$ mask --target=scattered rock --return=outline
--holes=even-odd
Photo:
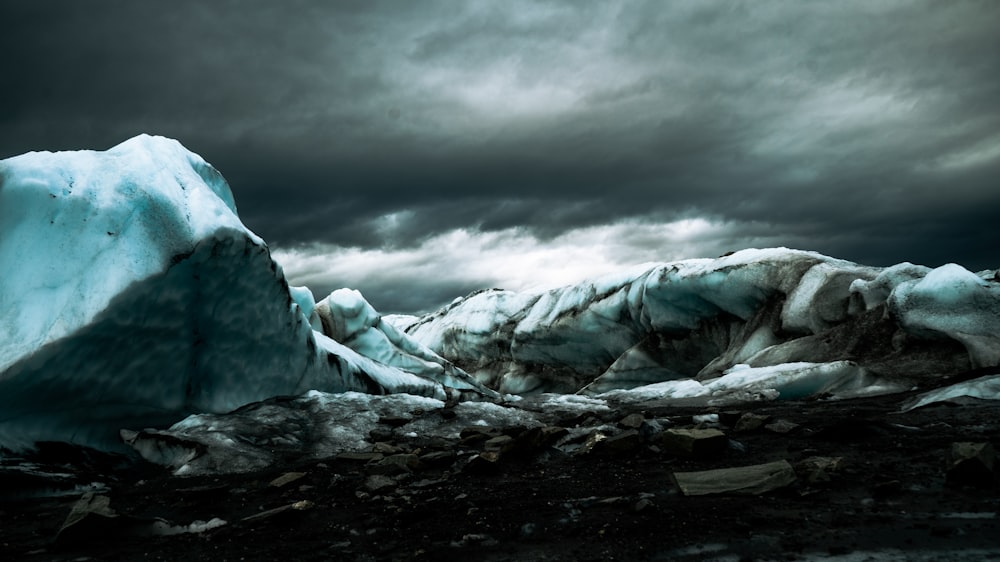
[[[573,452],[574,455],[583,455],[588,454],[603,440],[607,439],[607,435],[600,431],[593,431],[587,435],[582,445]]]
[[[651,443],[658,442],[660,435],[664,430],[664,425],[659,420],[653,419],[647,419],[642,423],[638,429],[641,437],[643,441]]]
[[[472,426],[463,429],[460,433],[461,444],[466,446],[473,447],[481,444],[494,437],[501,435],[501,431],[495,428],[483,426]]]
[[[995,461],[995,451],[990,442],[957,442],[952,444],[946,479],[949,484],[983,487],[996,485],[996,476],[994,471]]]
[[[728,427],[733,427],[739,420],[743,416],[744,412],[739,411],[735,410],[726,410],[718,413],[720,423]]]
[[[408,487],[416,489],[421,489],[433,487],[446,483],[449,480],[446,478],[441,478],[437,479],[426,479],[411,483]]]
[[[723,494],[758,495],[787,486],[795,482],[796,478],[793,467],[786,460],[764,464],[693,472],[678,472],[673,475],[681,492],[688,496],[696,496],[714,494]]]
[[[787,420],[777,420],[765,425],[764,428],[769,431],[780,434],[787,434],[801,427],[797,424]]]
[[[301,500],[252,515],[246,517],[241,520],[244,522],[251,522],[269,518],[292,511],[303,511],[311,509],[315,507],[314,503],[308,500]]]
[[[515,441],[513,437],[506,435],[498,435],[500,436],[493,437],[484,442],[483,446],[486,451],[496,451],[502,454],[508,452],[514,447]]]
[[[725,451],[728,445],[728,439],[724,433],[716,429],[668,429],[663,432],[660,439],[660,447],[669,454],[690,457],[703,457],[717,454]]]
[[[486,451],[472,456],[463,468],[463,472],[477,473],[490,472],[497,469],[501,456],[499,452],[493,451]]]
[[[369,439],[373,442],[378,442],[391,441],[394,436],[392,427],[388,426],[378,426],[369,431]]]
[[[633,507],[633,510],[638,513],[648,510],[654,507],[653,502],[647,498],[643,498],[636,502]]]
[[[387,455],[391,455],[396,454],[403,452],[403,449],[391,443],[387,442],[376,442],[373,447],[373,452],[380,453]]]
[[[498,541],[489,535],[483,534],[465,534],[460,541],[452,541],[450,546],[457,548],[463,547],[472,544],[478,544],[489,547],[499,545]]]
[[[815,484],[827,482],[831,481],[831,474],[838,472],[841,469],[842,457],[828,457],[815,456],[804,459],[796,464],[796,474],[809,484]]]
[[[500,430],[500,434],[506,435],[511,437],[515,437],[527,430],[527,427],[523,425],[515,425],[511,426],[504,427]]]
[[[386,425],[392,427],[400,427],[409,423],[413,419],[405,416],[381,416],[378,421],[379,424]]]
[[[738,433],[755,431],[763,427],[766,423],[770,421],[771,416],[758,414],[747,412],[742,415],[736,423],[733,430]]]
[[[110,506],[110,497],[103,495],[96,495],[92,492],[87,492],[75,503],[56,535],[57,541],[68,542],[98,537],[117,531],[115,521],[119,516]]]
[[[641,447],[642,441],[638,430],[630,429],[619,434],[602,440],[598,440],[591,448],[591,453],[601,455],[620,455],[633,453]]]
[[[366,471],[373,475],[396,475],[414,472],[423,468],[423,466],[418,456],[414,454],[404,453],[387,456],[378,461],[372,466],[366,467]]]
[[[363,485],[365,489],[370,492],[374,492],[384,490],[388,488],[394,488],[397,484],[396,480],[388,476],[380,474],[376,474],[368,477],[365,481]]]
[[[384,457],[384,455],[380,453],[370,452],[345,452],[337,455],[337,460],[363,463],[381,461]]]
[[[227,521],[217,518],[213,518],[208,521],[197,520],[187,525],[173,525],[168,522],[160,520],[154,521],[150,527],[150,534],[160,536],[170,536],[189,533],[198,534],[227,525]]]
[[[228,524],[225,520],[214,518],[208,521],[198,520],[186,525],[176,525],[162,519],[144,519],[119,514],[110,508],[110,497],[102,495],[96,495],[92,492],[87,492],[75,503],[65,521],[57,533],[55,541],[62,545],[73,543],[100,543],[125,536],[167,536],[192,533],[202,533]]]
[[[454,451],[447,450],[445,451],[437,451],[424,454],[419,456],[420,462],[424,465],[431,468],[441,468],[449,466],[455,462],[457,455]]]
[[[269,483],[270,486],[279,488],[296,481],[306,476],[306,473],[300,472],[287,472],[276,478]]]
[[[641,425],[645,422],[645,416],[639,413],[633,413],[622,418],[618,423],[621,427],[629,429],[639,429]]]
[[[508,452],[513,455],[528,456],[532,456],[553,445],[560,439],[567,435],[568,431],[564,428],[556,426],[545,426],[543,427],[535,427],[526,429],[518,434],[512,446]]]

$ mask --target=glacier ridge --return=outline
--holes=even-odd
[[[240,222],[233,194],[220,172],[176,141],[142,134],[106,151],[36,152],[0,161],[0,328],[8,336],[0,341],[0,449],[19,449],[44,440],[73,442],[103,449],[120,449],[122,428],[131,447],[153,459],[176,438],[189,444],[159,460],[178,469],[204,462],[218,469],[234,454],[248,467],[266,463],[274,434],[255,426],[281,415],[313,420],[333,441],[309,445],[316,455],[368,445],[362,437],[344,433],[374,424],[369,414],[348,422],[363,407],[391,408],[408,400],[369,400],[358,395],[408,394],[443,408],[471,398],[516,403],[519,395],[542,394],[547,405],[599,407],[607,402],[676,399],[723,405],[735,401],[855,396],[901,390],[976,369],[993,376],[1000,363],[1000,272],[971,272],[953,263],[933,269],[907,262],[883,269],[788,248],[747,249],[718,258],[647,264],[557,289],[517,292],[494,289],[476,292],[422,317],[381,315],[356,290],[339,289],[317,302],[307,287],[290,287],[264,241]],[[954,392],[990,395],[983,382]],[[239,436],[255,434],[256,446],[238,447]],[[204,450],[217,451],[199,461],[190,453]]]
[[[869,267],[807,251],[776,248],[744,250],[715,259],[697,259],[658,264],[557,289],[531,292],[480,291],[418,319],[405,318],[405,332],[501,393],[580,392],[595,394],[676,380],[711,381],[742,367],[761,368],[800,363],[842,365],[859,380],[882,381],[884,388],[903,388],[922,379],[1000,365],[1000,285],[996,271],[972,273],[954,263],[933,269],[906,263],[887,268]]]

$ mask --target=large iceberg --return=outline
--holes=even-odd
[[[314,331],[302,292],[291,291],[263,241],[240,222],[229,186],[214,168],[174,140],[142,135],[104,152],[29,153],[0,162],[0,332],[0,447],[19,448],[40,440],[63,440],[109,448],[121,428],[167,424],[193,413],[222,412],[276,395],[300,394],[313,389],[325,391],[404,392],[444,399],[444,383],[462,378],[458,371],[424,367],[415,375],[401,359],[389,366]]]
[[[1000,364],[1000,284],[995,271],[972,273],[953,263],[934,270],[906,263],[888,268],[868,267],[810,252],[780,248],[744,250],[716,259],[698,259],[652,265],[557,289],[519,293],[494,289],[475,293],[417,320],[405,319],[405,333],[483,381],[505,393],[552,392],[602,392],[639,387],[671,380],[712,381],[740,365],[759,368],[801,363],[851,365],[852,380],[867,380],[886,388],[918,383],[926,378]],[[677,386],[666,385],[663,390],[675,394]]]

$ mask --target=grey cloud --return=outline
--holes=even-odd
[[[10,56],[0,99],[0,156],[36,149],[105,148],[141,131],[174,136],[215,164],[231,182],[245,223],[281,247],[318,241],[368,249],[413,247],[448,229],[467,228],[488,232],[517,227],[546,241],[572,229],[638,218],[655,222],[699,215],[744,226],[747,244],[759,234],[744,225],[762,225],[771,240],[870,263],[958,261],[971,268],[997,267],[992,210],[1000,207],[998,158],[948,167],[949,156],[1000,144],[1000,5],[987,2],[501,2],[174,2],[165,4],[113,1],[94,3],[13,0],[0,6],[0,48]],[[387,229],[386,215],[400,219]]]

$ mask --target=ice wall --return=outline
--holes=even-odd
[[[315,389],[327,391],[406,392],[444,398],[441,384],[371,360],[313,331],[299,294],[294,298],[263,241],[240,223],[229,187],[217,170],[173,140],[142,135],[104,152],[29,153],[0,163],[0,333],[0,447],[18,448],[39,440],[71,441],[108,448],[114,445],[118,429],[170,423],[192,413],[226,411],[253,401]]]
[[[901,382],[1000,364],[1000,287],[991,272],[975,275],[954,264],[932,270],[906,263],[884,269],[864,266],[810,252],[778,248],[762,250],[746,250],[716,259],[701,259],[659,264],[554,290],[524,293],[494,290],[479,292],[408,324],[405,331],[419,342],[503,392],[601,392],[680,379],[712,380],[740,363],[760,368],[801,362],[820,363],[851,361],[866,374]]]

